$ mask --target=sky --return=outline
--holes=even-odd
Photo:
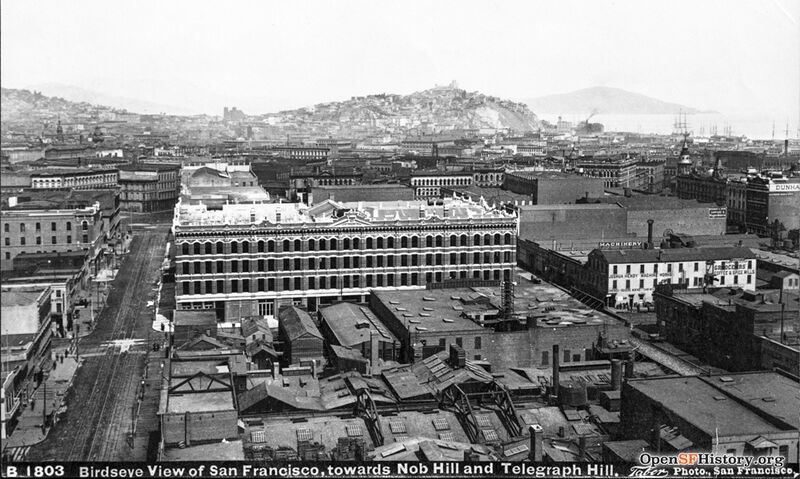
[[[595,86],[616,87],[697,108],[729,112],[760,112],[797,122],[800,117],[800,0],[631,0],[415,1],[353,0],[319,1],[285,0],[229,1],[3,0],[0,18],[0,85],[10,88],[30,88],[50,84],[69,85],[118,97],[148,101],[178,112],[221,114],[223,106],[236,106],[248,113],[264,113],[381,92],[405,94],[457,80],[461,88],[518,100]]]

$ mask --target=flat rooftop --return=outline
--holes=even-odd
[[[478,299],[479,293],[470,288],[454,288],[448,289],[401,291],[373,291],[373,295],[383,304],[394,317],[410,331],[429,332],[442,332],[472,330],[479,331],[485,329],[470,319],[462,316],[465,311],[465,306],[475,312],[470,306],[477,306],[464,303]],[[484,311],[498,311],[498,307],[494,305],[479,304]]]
[[[515,314],[522,316],[536,316],[538,325],[547,327],[560,326],[573,326],[611,324],[618,324],[617,320],[585,305],[566,292],[549,283],[543,281],[538,285],[524,278],[517,272],[518,277],[514,291],[514,300]],[[489,297],[491,301],[498,304],[502,303],[502,292],[500,287],[474,287],[473,290]]]
[[[798,417],[798,404],[800,404],[800,383],[776,372],[766,371],[750,373],[728,374],[722,376],[702,377],[703,380],[722,390],[727,394],[749,404],[753,407],[790,424],[794,428],[800,428],[800,417]],[[722,381],[722,377],[731,378],[733,381]]]
[[[678,377],[652,378],[644,380],[630,380],[627,384],[634,389],[658,403],[666,410],[682,418],[713,438],[717,433],[721,436],[753,436],[781,432],[780,428],[761,418],[757,413],[733,400],[727,398],[725,394],[702,378],[694,377]]]
[[[320,313],[341,345],[348,347],[361,344],[370,341],[373,335],[377,335],[377,339],[384,342],[394,342],[398,340],[368,307],[349,303],[340,303],[327,307],[321,308]]]
[[[208,412],[234,410],[233,395],[232,391],[221,391],[217,392],[195,392],[184,394],[178,394],[170,393],[168,400],[167,413],[175,413],[182,414],[188,412]]]
[[[245,225],[267,226],[286,225],[322,225],[333,226],[339,223],[357,222],[386,223],[396,224],[402,222],[417,224],[427,219],[472,220],[478,219],[515,221],[514,215],[500,210],[484,206],[475,201],[447,198],[439,204],[430,204],[426,201],[348,202],[339,202],[328,200],[310,207],[300,203],[273,203],[229,204],[223,205],[221,210],[210,210],[204,205],[191,205],[179,204],[176,226]]]
[[[308,440],[312,442],[317,442],[325,446],[325,451],[329,452],[338,445],[338,439],[342,437],[363,437],[368,447],[374,446],[364,420],[356,417],[307,417],[297,420],[278,418],[265,419],[263,425],[247,426],[245,435],[246,441],[275,448],[284,447],[297,448],[298,439]],[[263,441],[253,442],[260,435],[257,431],[263,431]]]
[[[245,457],[243,447],[243,442],[240,440],[217,442],[210,444],[195,445],[181,449],[182,448],[169,448],[164,450],[164,461],[205,461],[212,457],[217,461],[244,461]]]
[[[403,411],[391,416],[381,416],[379,419],[386,444],[402,442],[414,437],[420,437],[467,443],[470,442],[456,415],[449,411],[435,409],[423,412],[417,411]]]

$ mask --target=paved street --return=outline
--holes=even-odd
[[[169,225],[160,225],[137,230],[131,249],[111,287],[106,307],[99,316],[96,328],[79,342],[79,352],[82,362],[66,400],[66,411],[45,440],[30,449],[26,460],[114,461],[130,456],[129,436],[136,411],[136,399],[150,350],[149,343],[153,308],[146,305],[155,298],[154,286],[158,280],[160,264],[164,254]]]

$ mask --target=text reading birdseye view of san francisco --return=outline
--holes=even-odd
[[[800,3],[789,1],[413,1],[101,1],[3,0],[0,189],[0,274],[2,371],[0,393],[2,476],[31,477],[790,477],[797,472],[800,439]]]

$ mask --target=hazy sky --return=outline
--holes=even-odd
[[[800,0],[641,1],[530,1],[347,1],[224,1],[3,0],[0,32],[3,87],[28,88],[47,83],[63,83],[118,96],[140,99],[220,115],[222,107],[235,105],[252,114],[381,92],[408,93],[457,80],[461,87],[517,100],[598,85],[617,87],[700,108],[724,111],[755,110],[798,121],[800,98]]]

